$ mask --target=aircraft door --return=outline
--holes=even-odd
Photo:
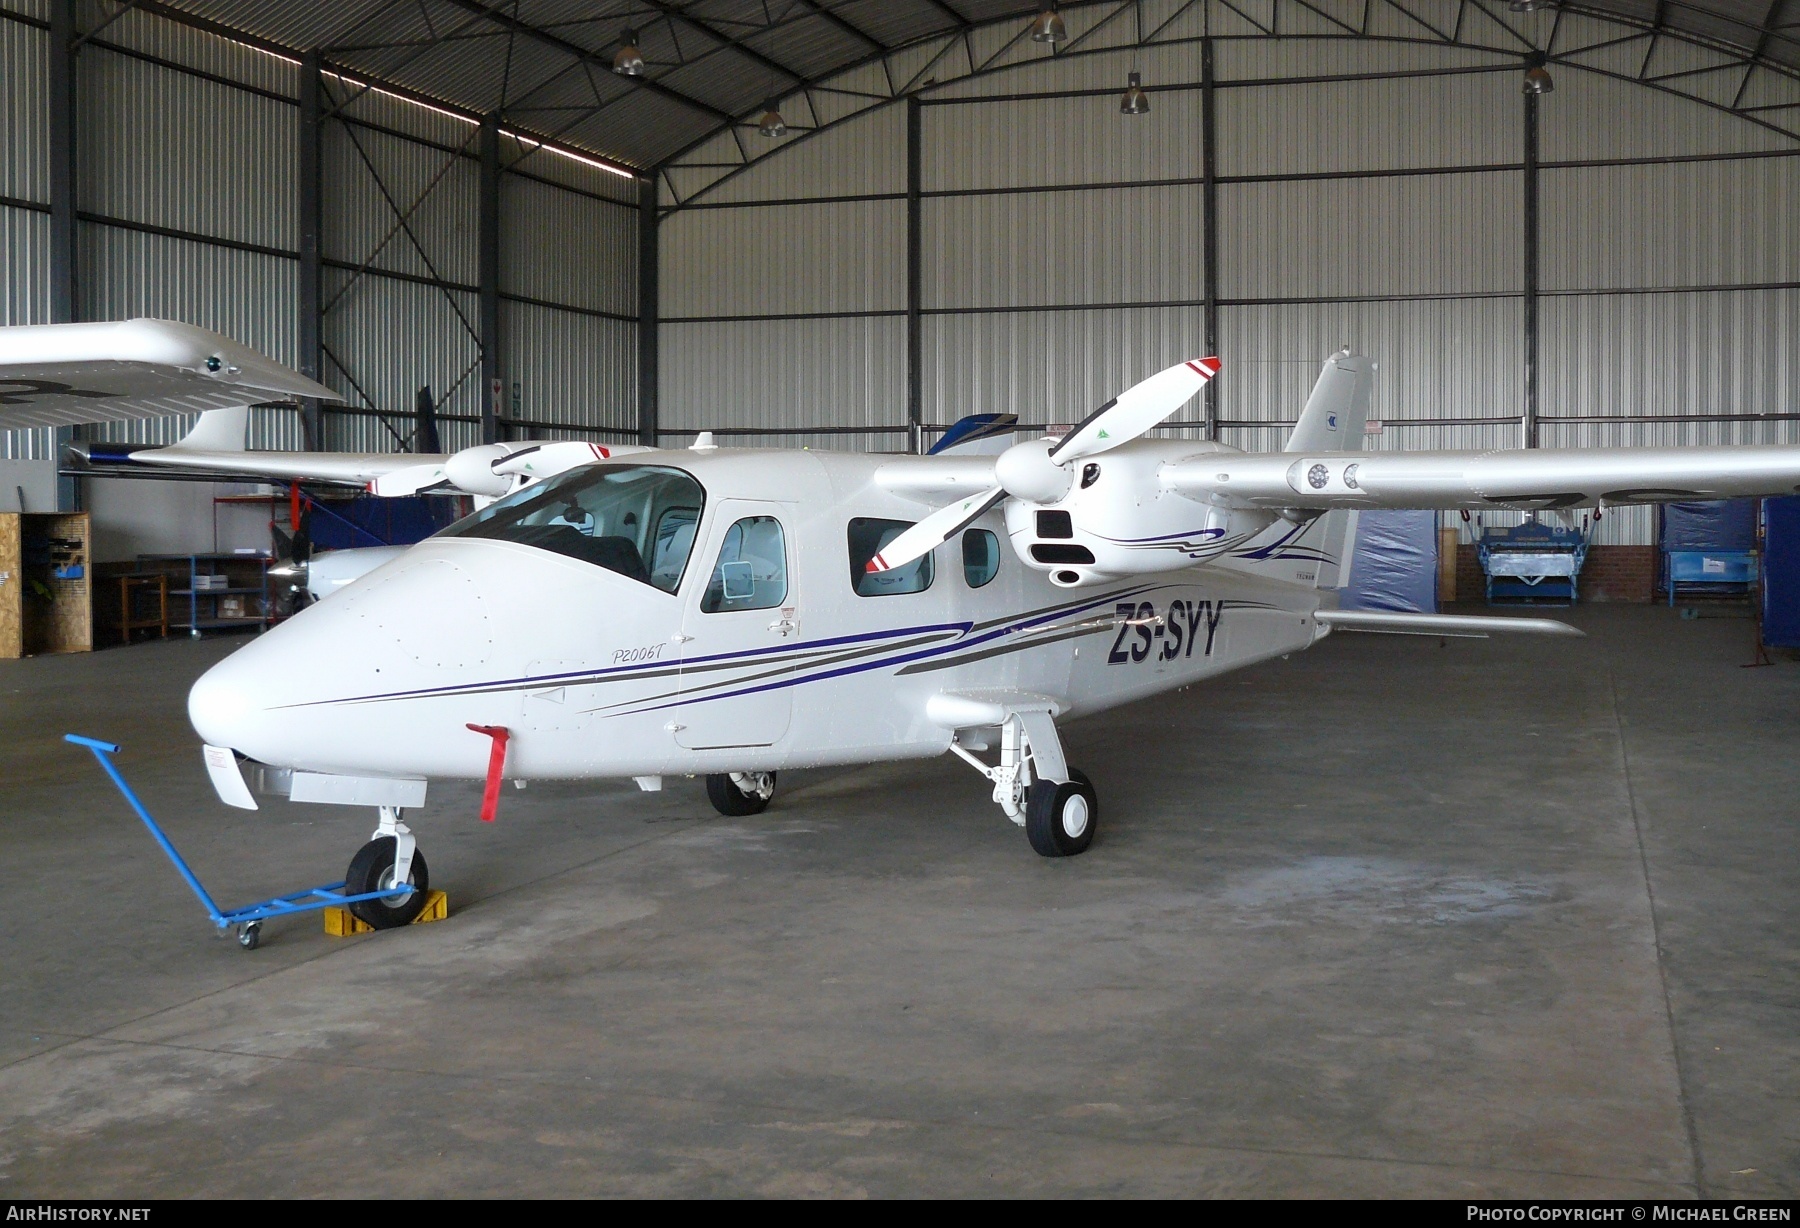
[[[696,557],[704,583],[686,598],[682,629],[681,702],[675,717],[677,743],[692,749],[770,746],[785,736],[792,718],[794,665],[792,659],[798,640],[797,572],[789,527],[797,520],[790,505],[724,499],[713,508],[711,523]]]

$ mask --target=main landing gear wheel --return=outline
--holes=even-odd
[[[414,889],[406,894],[354,902],[347,906],[352,915],[376,929],[396,928],[410,924],[425,908],[429,890],[428,870],[422,853],[415,848],[406,882]],[[345,894],[354,895],[386,890],[393,887],[397,842],[394,836],[382,836],[369,841],[353,856],[346,874]]]
[[[720,814],[730,817],[742,817],[761,813],[767,807],[775,789],[777,776],[775,772],[708,774],[705,780],[709,801]]]
[[[1035,851],[1046,857],[1060,857],[1077,855],[1085,851],[1091,843],[1100,816],[1094,786],[1083,772],[1070,768],[1071,780],[1067,782],[1037,780],[1032,783],[1027,801],[1026,830],[1030,844]]]

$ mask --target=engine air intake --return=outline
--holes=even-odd
[[[1036,562],[1047,564],[1093,564],[1096,558],[1086,547],[1075,545],[1041,544],[1031,546],[1031,555]]]

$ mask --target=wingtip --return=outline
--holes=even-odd
[[[1216,356],[1209,356],[1189,361],[1187,365],[1205,378],[1209,379],[1216,375],[1222,366],[1221,360]]]

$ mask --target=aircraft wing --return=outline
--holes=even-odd
[[[444,455],[405,453],[353,453],[195,450],[176,445],[163,448],[123,447],[91,443],[74,448],[86,461],[85,467],[96,474],[137,470],[131,476],[154,477],[163,475],[190,477],[202,473],[220,480],[288,480],[365,487],[404,471],[417,469],[425,480],[411,490],[397,492],[390,481],[380,494],[413,493],[435,486],[448,486],[443,473]]]
[[[638,445],[605,445],[577,441],[512,442],[476,445],[456,453],[363,453],[250,451],[245,449],[248,407],[206,410],[178,444],[158,447],[91,442],[73,442],[67,451],[87,470],[137,476],[216,477],[230,479],[301,481],[363,487],[384,498],[442,491],[493,498],[586,464],[652,450]]]
[[[877,486],[900,496],[931,505],[942,504],[964,495],[980,493],[993,487],[996,456],[944,454],[897,458],[882,465],[875,472],[874,481]]]
[[[71,425],[147,418],[306,397],[332,401],[342,400],[336,392],[219,334],[178,322],[138,319],[123,322],[0,327],[0,429]]]
[[[1734,447],[1517,450],[1482,452],[1209,454],[1172,463],[1162,468],[1163,487],[1193,499],[1228,507],[1278,509],[1386,508],[1399,509],[1513,509],[1531,511],[1578,507],[1789,494],[1800,490],[1800,446],[1738,446]]]

